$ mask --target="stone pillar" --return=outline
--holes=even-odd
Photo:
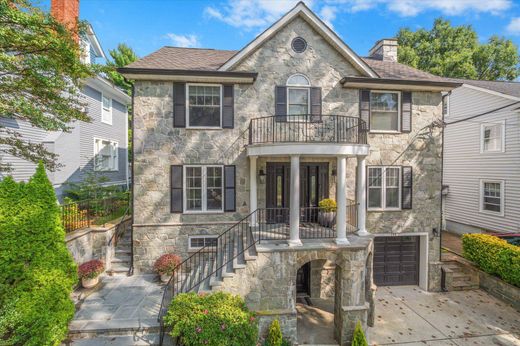
[[[249,209],[250,213],[254,212],[257,208],[257,156],[250,156],[250,169],[249,173],[250,177],[250,200]],[[257,226],[256,217],[256,213],[251,216],[251,222],[253,226]]]
[[[346,225],[347,219],[346,215],[347,211],[346,180],[346,156],[337,156],[337,184],[336,188],[337,200],[336,231],[337,235],[336,242],[338,244],[344,245],[349,244],[346,235]]]
[[[302,244],[299,235],[300,213],[300,161],[298,155],[293,155],[290,157],[291,161],[290,182],[290,233],[289,246],[301,246]]]
[[[366,182],[366,169],[365,156],[358,156],[357,161],[357,171],[356,175],[357,179],[357,202],[358,204],[357,209],[358,235],[364,236],[369,234],[366,228],[366,191],[367,187]]]

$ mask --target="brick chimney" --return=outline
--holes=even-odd
[[[79,14],[79,0],[51,0],[51,15],[65,26],[71,31],[75,34],[76,41],[78,39],[77,32],[76,34],[77,29]]]
[[[397,39],[393,38],[387,39],[382,39],[376,42],[369,52],[369,57],[380,60],[387,61],[397,62],[397,52],[398,46]]]

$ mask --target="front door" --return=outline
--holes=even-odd
[[[329,196],[328,172],[328,163],[301,163],[300,168],[300,207],[303,208],[300,216],[301,222],[317,222],[317,209],[319,201]],[[266,188],[266,206],[268,209],[275,208],[290,208],[290,163],[284,162],[268,162],[266,167],[267,171]],[[286,212],[268,211],[268,215],[273,214],[269,219],[272,222],[282,222],[281,218],[288,215]]]

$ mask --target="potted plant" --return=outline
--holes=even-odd
[[[154,270],[160,275],[160,279],[162,283],[167,283],[172,275],[175,268],[181,261],[181,259],[179,256],[172,254],[164,254],[156,260],[154,266]]]
[[[319,204],[318,223],[325,227],[331,227],[334,225],[336,208],[337,209],[335,200],[327,198],[320,201]]]
[[[99,260],[95,259],[84,263],[79,266],[78,270],[78,274],[84,288],[91,288],[95,286],[99,283],[99,276],[104,270],[104,264]]]

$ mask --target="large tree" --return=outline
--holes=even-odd
[[[510,40],[493,35],[486,43],[480,43],[477,34],[470,25],[452,26],[450,21],[439,18],[434,21],[432,30],[420,29],[414,32],[407,28],[401,28],[397,36],[399,45],[398,56],[399,62],[440,76],[458,78],[493,80],[513,80],[519,76],[519,62],[518,47]]]
[[[25,120],[35,127],[50,131],[68,131],[71,122],[75,120],[90,121],[85,112],[79,91],[84,79],[93,75],[96,67],[81,63],[79,46],[77,39],[85,26],[81,23],[72,31],[53,18],[50,14],[32,5],[30,0],[0,0],[0,117]],[[31,143],[24,138],[13,128],[8,128],[0,126],[0,154],[7,153],[34,162],[42,160],[48,170],[57,168],[54,154],[46,150],[42,144]],[[0,171],[10,168],[0,161]]]

